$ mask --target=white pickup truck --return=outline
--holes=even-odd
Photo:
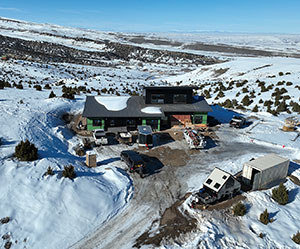
[[[94,142],[96,146],[104,145],[108,144],[108,138],[107,138],[105,133],[103,129],[98,129],[93,131],[93,136]]]

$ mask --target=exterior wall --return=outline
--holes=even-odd
[[[192,93],[193,95],[193,90],[191,89],[171,89],[165,88],[167,89],[146,89],[144,95],[145,93],[145,103],[148,104],[152,104],[151,101],[151,94],[164,94],[164,104],[173,104],[173,100],[174,94],[186,94],[187,96],[187,102],[188,104],[193,102],[193,98]]]
[[[105,123],[103,118],[102,120],[101,118],[102,122],[102,126],[93,126],[93,118],[86,118],[87,126],[87,130],[90,131],[97,129],[103,129],[105,128],[104,123]],[[98,119],[100,118],[96,118],[94,119]]]
[[[289,164],[289,161],[287,161],[280,164],[278,164],[271,168],[269,168],[263,171],[262,172],[260,183],[260,188],[264,188],[265,187],[269,184],[275,181],[283,179],[287,176]]]
[[[191,124],[191,115],[177,115],[175,114],[170,116],[170,120],[171,126],[178,125],[184,125]]]
[[[234,192],[235,189],[238,189],[239,192],[241,188],[241,184],[235,179],[231,176],[230,179],[231,177],[234,181],[234,185],[228,188],[226,188],[226,182],[223,186],[218,192],[218,194],[217,192],[218,198],[222,198],[226,196],[227,194],[227,196],[231,196]]]
[[[157,120],[158,122],[157,129],[152,127],[153,130],[156,131],[160,131],[160,126],[161,120],[158,118],[143,118],[142,121],[142,125],[149,125],[151,124],[147,124],[147,120]]]

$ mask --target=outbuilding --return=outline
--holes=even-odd
[[[207,178],[203,184],[203,188],[197,193],[197,197],[202,203],[209,204],[222,199],[230,198],[237,194],[240,190],[241,189],[241,185],[234,176],[227,172],[221,169],[216,167]]]
[[[139,146],[152,147],[153,145],[153,134],[151,126],[146,125],[144,126],[138,126],[138,142]]]
[[[279,156],[275,154],[268,154],[268,155],[252,160],[244,164],[243,168],[242,177],[243,181],[248,185],[252,186],[252,190],[254,190],[266,188],[279,181],[285,179],[288,173],[289,164],[289,160],[285,158]]]

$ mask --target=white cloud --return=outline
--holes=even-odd
[[[8,11],[12,11],[21,12],[21,10],[17,8],[9,7],[0,7],[0,10]]]

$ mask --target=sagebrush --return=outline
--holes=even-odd
[[[33,161],[38,159],[38,150],[33,143],[31,143],[27,140],[23,141],[21,141],[15,148],[15,155],[19,160],[24,161]]]

